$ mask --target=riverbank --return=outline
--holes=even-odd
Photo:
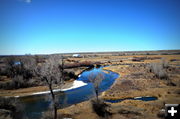
[[[160,58],[153,60],[137,61],[135,62],[131,60],[126,60],[122,62],[117,62],[119,61],[109,63],[110,67],[105,67],[104,69],[113,71],[120,74],[120,76],[115,82],[111,88],[100,95],[100,99],[101,98],[105,100],[109,100],[129,98],[147,96],[157,97],[157,100],[151,101],[128,100],[116,103],[106,103],[110,105],[110,111],[112,114],[111,119],[120,119],[118,118],[127,119],[131,118],[140,119],[158,119],[163,118],[164,114],[165,104],[180,103],[180,71],[178,66],[180,63],[179,61],[180,57],[178,56],[155,56]],[[65,114],[69,115],[75,119],[79,119],[83,118],[90,117],[90,119],[98,119],[99,117],[92,111],[91,101],[87,101],[59,110],[59,114]],[[169,67],[167,70],[167,73],[171,82],[167,80],[159,79],[151,72],[149,72],[149,67],[148,67],[150,63],[157,63],[161,61],[161,58],[165,58],[168,63]],[[171,59],[173,59],[176,58],[178,62],[171,62]],[[156,57],[154,56],[147,56],[150,57]]]
[[[10,90],[0,89],[0,96],[5,97],[13,97],[24,96],[36,94],[46,92],[50,91],[48,90],[50,89],[46,86],[38,86],[34,87],[30,87],[26,88],[14,89]],[[80,86],[85,85],[85,84],[74,82],[75,79],[71,79],[68,81],[64,81],[64,84],[60,85],[62,86],[54,87],[55,90],[60,89],[63,91],[63,90],[67,90],[73,88],[79,87]],[[77,76],[86,69],[88,68],[85,67],[78,67],[80,68],[65,69],[69,72],[72,72]]]
[[[68,58],[68,60],[75,62],[81,62],[86,61],[99,62],[103,65],[108,65],[108,67],[104,67],[105,70],[110,70],[119,74],[120,74],[120,77],[116,79],[114,84],[112,85],[110,89],[102,93],[99,97],[106,100],[107,99],[109,100],[120,99],[147,96],[157,97],[159,99],[152,101],[126,100],[121,102],[115,103],[107,103],[110,107],[109,112],[112,113],[111,119],[120,119],[118,118],[127,119],[131,118],[140,119],[145,119],[143,118],[152,119],[157,119],[163,117],[163,111],[165,103],[180,103],[180,67],[179,69],[180,63],[180,55],[147,55],[125,56],[113,56],[103,56],[88,58]],[[61,115],[65,115],[65,117],[70,117],[74,119],[88,118],[93,119],[97,119],[99,118],[96,113],[93,112],[91,104],[91,101],[84,101],[86,102],[79,103],[63,109],[59,109],[58,112]],[[27,95],[44,91],[48,91],[48,88],[45,86],[39,86],[35,87],[21,89],[11,90],[0,90],[0,96],[15,96],[19,95],[20,96]],[[166,80],[157,78],[153,72],[149,68],[149,64],[154,63],[159,63],[164,59],[167,64],[167,68],[162,70],[165,70],[170,80]],[[85,69],[83,68],[79,68],[75,69],[67,69],[70,71],[77,72],[74,74],[78,75]],[[73,86],[73,79],[65,82],[66,83],[63,88],[69,88]]]

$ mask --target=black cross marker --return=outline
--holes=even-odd
[[[165,111],[166,111],[165,115],[165,119],[180,119],[180,105],[178,104],[165,104]]]

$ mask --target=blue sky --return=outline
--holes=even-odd
[[[0,55],[9,54],[27,54],[25,53],[38,54],[62,53],[71,52],[87,52],[110,51],[158,50],[171,49],[180,49],[180,0],[0,0]]]

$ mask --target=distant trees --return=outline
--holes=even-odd
[[[55,93],[53,91],[54,87],[59,86],[63,84],[63,74],[64,68],[63,70],[64,61],[62,56],[56,55],[51,55],[41,67],[39,71],[40,76],[44,79],[49,89],[51,96],[52,100],[52,104],[54,113],[54,119],[57,119],[57,111],[58,105]]]
[[[5,72],[4,70],[3,74],[9,76],[10,77],[14,77],[16,73],[16,72],[15,68],[14,63],[16,59],[13,55],[12,57],[8,57],[5,59],[6,67]]]
[[[31,84],[32,82],[33,84],[34,80],[30,80],[34,77],[36,78],[40,77],[42,81],[46,82],[45,83],[48,87],[50,92],[52,105],[54,114],[53,115],[54,119],[57,119],[57,112],[58,104],[56,100],[56,95],[53,91],[55,88],[61,86],[64,82],[64,60],[63,56],[57,55],[51,55],[44,61],[46,62],[41,62],[38,66],[37,58],[32,56],[19,56],[21,57],[15,56],[17,57],[13,56],[7,57],[6,61],[6,65],[4,74],[3,75],[10,77],[12,80],[6,84],[0,84],[0,88],[10,89],[17,88],[28,87],[29,85],[29,80]]]
[[[34,58],[30,56],[24,56],[20,57],[10,56],[11,57],[7,57],[6,60],[6,75],[12,78],[18,75],[22,75],[24,79],[27,79],[32,78],[33,74],[34,76],[34,71],[36,70],[34,70],[37,64],[35,58]]]
[[[1,70],[1,75],[4,75],[10,77],[12,80],[10,82],[2,83],[0,86],[0,88],[9,89],[25,88],[30,86],[33,85],[34,85],[32,80],[31,80],[35,74],[35,70],[37,66],[37,64],[35,58],[31,56],[19,56],[21,57],[15,56],[10,56],[5,58],[5,66],[4,70]]]
[[[20,62],[22,66],[24,71],[26,71],[25,75],[26,74],[25,76],[24,74],[24,78],[31,78],[36,75],[37,61],[35,57],[31,56],[24,56],[24,57],[20,59]]]

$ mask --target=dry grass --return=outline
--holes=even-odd
[[[133,97],[146,96],[153,96],[158,97],[158,101],[151,101],[147,102],[131,100],[127,100],[120,103],[111,104],[113,115],[112,114],[112,119],[120,119],[118,118],[126,119],[137,116],[136,118],[143,119],[146,117],[148,119],[156,119],[158,118],[159,110],[163,109],[164,103],[180,103],[179,96],[179,87],[175,86],[167,86],[166,82],[164,80],[160,80],[156,78],[154,80],[154,74],[152,73],[148,73],[148,69],[149,70],[146,66],[146,64],[153,63],[159,63],[161,62],[161,58],[165,58],[165,62],[168,62],[168,65],[165,64],[167,63],[160,64],[165,68],[170,65],[172,67],[171,72],[168,71],[168,72],[173,80],[179,80],[179,77],[177,69],[172,68],[176,64],[180,64],[178,60],[180,59],[180,55],[146,55],[147,59],[146,59],[142,62],[136,62],[132,61],[133,56],[115,56],[93,58],[85,58],[77,59],[81,61],[86,60],[100,61],[105,60],[111,61],[112,62],[108,65],[115,64],[121,64],[119,65],[115,65],[103,68],[109,70],[116,72],[120,74],[120,76],[113,85],[112,88],[107,91],[102,93],[101,98],[108,99],[116,99]],[[63,109],[63,113],[67,113],[71,114],[77,119],[85,118],[88,116],[93,118],[91,119],[95,119],[95,114],[93,114],[91,108],[90,110],[90,105],[88,105],[85,101],[85,105],[83,101],[83,103],[78,104],[70,107],[66,109]],[[177,59],[177,61],[169,61],[172,59]],[[141,55],[137,56],[135,57],[145,57]],[[70,113],[76,110],[78,112]],[[124,62],[120,62],[121,59]],[[137,114],[135,113],[140,114],[141,115],[135,115]],[[143,109],[139,111],[138,109]],[[128,114],[123,114],[127,112]],[[127,108],[127,107],[131,107],[132,108]],[[121,114],[117,113],[120,112]],[[119,60],[114,60],[117,59]],[[173,78],[172,76],[173,73]],[[135,114],[133,115],[134,112]]]
[[[126,64],[131,64],[131,65],[138,64],[155,63],[160,62],[160,59],[158,59],[150,60],[156,57],[166,58],[164,59],[169,62],[169,65],[176,65],[180,64],[180,55],[136,55],[136,57],[146,57],[149,59],[142,62],[133,62],[131,59],[135,56],[116,56],[108,55],[105,57],[97,57],[79,58],[68,58],[69,60],[73,60],[73,62],[79,61],[78,62],[88,61],[95,62],[101,62],[105,60],[116,60],[113,62],[108,64],[122,64],[122,65],[106,67],[103,69],[111,70],[120,74],[120,77],[123,77],[131,73],[131,72],[135,72],[133,71],[130,65],[125,65]],[[48,89],[43,86],[40,86],[36,87],[32,87],[23,89],[11,90],[2,90],[0,91],[0,95],[5,96],[22,95],[29,94],[34,92],[43,91],[47,90]],[[78,74],[83,70],[85,69],[81,68],[76,68],[72,69],[68,69]],[[176,59],[178,61],[169,61],[172,59]],[[121,59],[124,62],[120,62]],[[66,63],[69,63],[69,61],[66,61]],[[5,81],[6,81],[6,79],[2,79]],[[175,73],[173,76],[176,75]],[[117,78],[120,79],[122,78]]]

